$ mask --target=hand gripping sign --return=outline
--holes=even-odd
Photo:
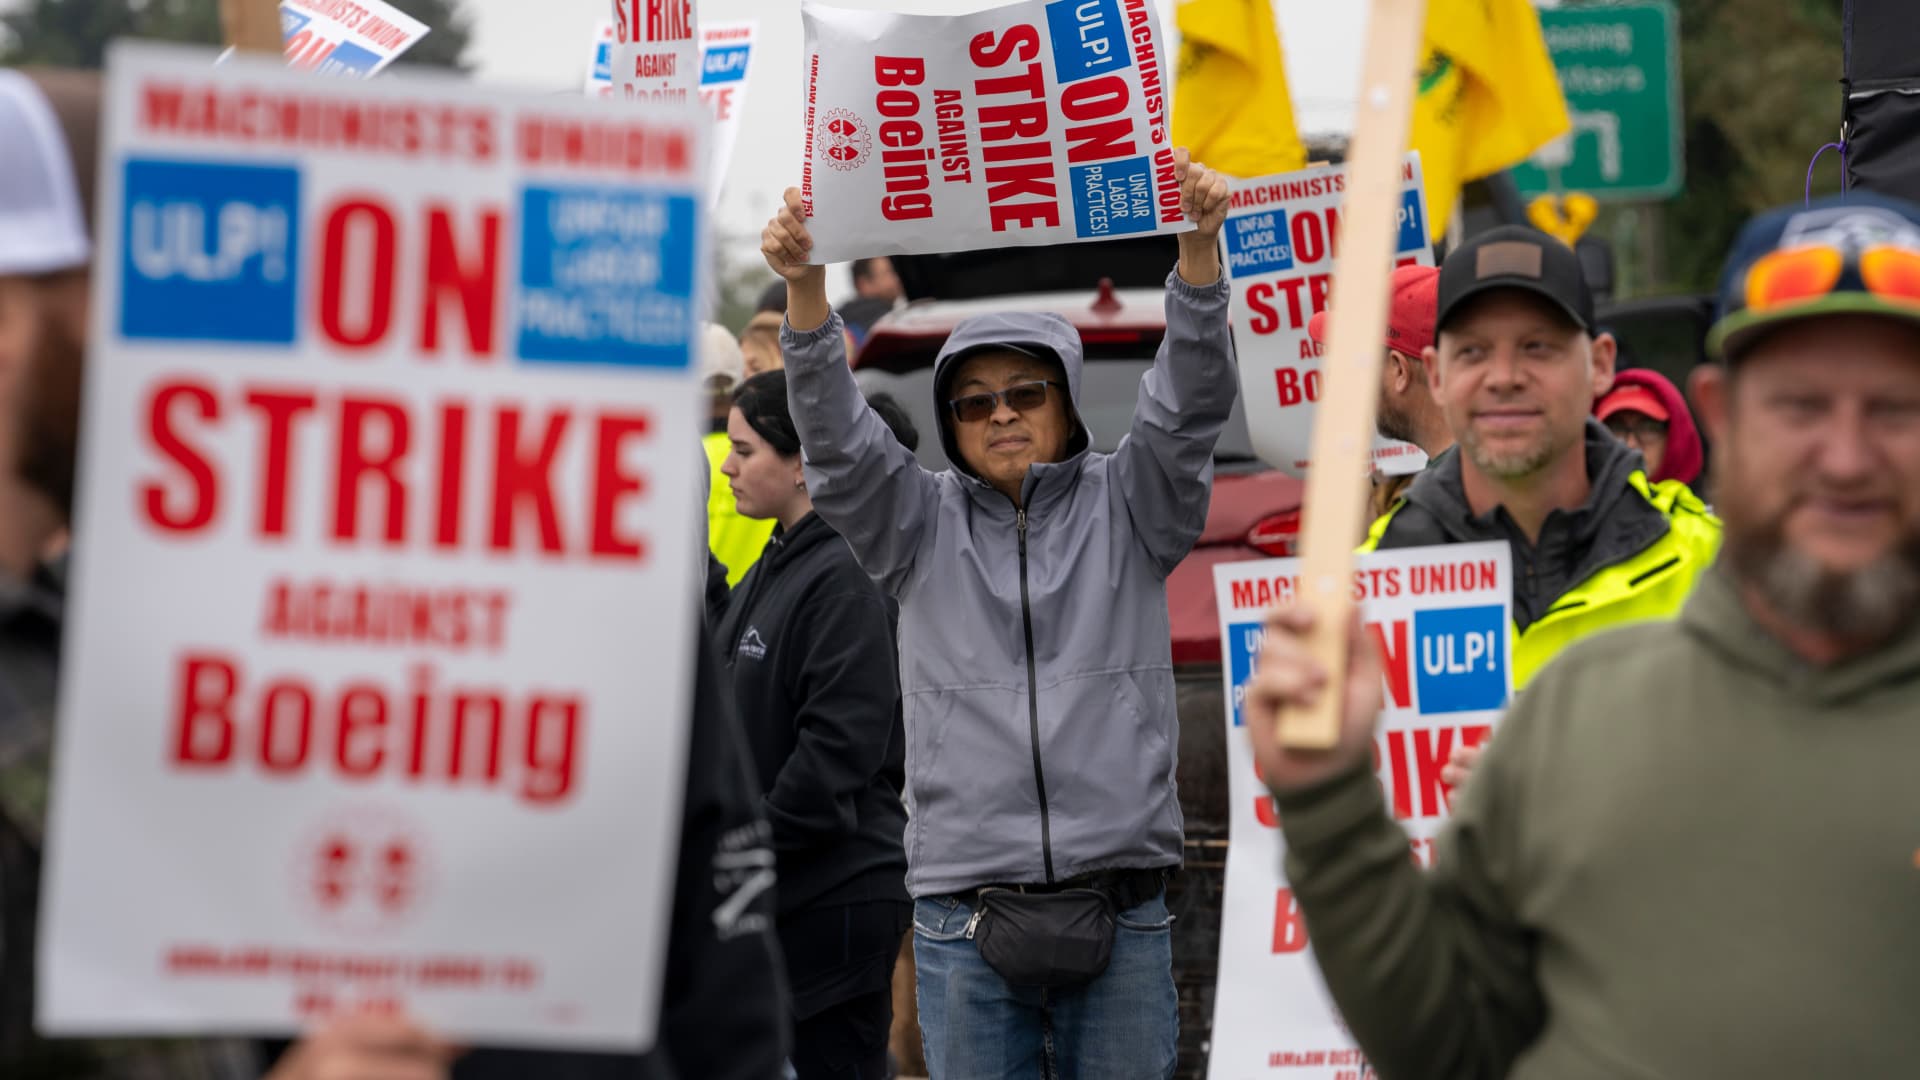
[[[199,53],[126,46],[113,51],[105,113],[90,371],[78,517],[42,920],[39,1022],[50,1033],[288,1032],[333,1012],[402,1008],[457,1041],[636,1049],[653,1038],[679,830],[698,552],[686,510],[698,500],[685,451],[697,438],[698,392],[690,360],[702,274],[702,118],[693,107],[616,110],[578,99],[521,99],[450,80],[322,81],[255,59],[211,69]]]
[[[378,73],[430,32],[427,26],[380,0],[281,0],[280,13],[285,53],[291,67],[364,77]]]
[[[1298,590],[1300,559],[1229,563],[1214,568],[1224,656],[1227,752],[1231,812],[1209,1077],[1221,1080],[1271,1076],[1285,1080],[1339,1080],[1369,1075],[1321,980],[1301,916],[1282,871],[1284,848],[1273,803],[1259,777],[1241,714],[1243,696],[1259,655],[1265,614],[1273,604],[1292,601]],[[1375,739],[1375,770],[1391,814],[1409,831],[1413,858],[1430,865],[1433,842],[1449,810],[1451,794],[1439,775],[1455,747],[1478,745],[1490,736],[1511,695],[1510,639],[1511,555],[1505,542],[1396,550],[1360,556],[1350,586],[1367,634],[1384,659],[1385,705]]]
[[[611,76],[619,97],[677,104],[688,102],[699,86],[697,20],[694,0],[613,0],[614,44],[611,53]]]
[[[848,11],[806,1],[802,5],[806,36],[803,109],[806,138],[800,185],[815,242],[814,261],[824,263],[866,256],[1099,240],[1192,229],[1182,213],[1168,126],[1168,85],[1154,0],[1029,0],[958,17]]]
[[[1226,248],[1226,271],[1232,286],[1232,326],[1249,429],[1257,453],[1268,463],[1299,478],[1307,474],[1322,379],[1322,346],[1308,335],[1308,320],[1326,308],[1331,294],[1347,173],[1343,166],[1320,166],[1292,173],[1233,182],[1232,204],[1223,232]],[[1434,266],[1418,154],[1408,154],[1403,170],[1396,245],[1396,265]],[[1371,461],[1380,472],[1392,475],[1418,472],[1427,462],[1419,447],[1374,435]]]

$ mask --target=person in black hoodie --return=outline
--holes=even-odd
[[[795,1070],[800,1080],[878,1080],[885,1076],[892,968],[912,913],[904,881],[903,742],[892,616],[886,600],[835,531],[814,514],[803,476],[799,441],[789,413],[784,371],[754,375],[737,391],[728,430],[733,450],[723,465],[742,515],[779,523],[762,557],[735,589],[715,635],[729,665],[744,729],[764,794],[761,808],[772,829],[778,876],[777,927],[791,980]]]
[[[657,1046],[647,1055],[499,1049],[474,1050],[454,1062],[450,1080],[776,1080],[783,1075],[784,1043],[780,1011],[784,988],[769,936],[773,889],[766,825],[754,811],[754,788],[728,684],[704,631],[696,644],[696,677],[681,841]]]

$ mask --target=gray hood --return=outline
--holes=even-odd
[[[1085,352],[1078,332],[1067,319],[1055,313],[1015,312],[980,315],[964,320],[955,328],[937,355],[933,380],[934,406],[942,447],[954,470],[978,479],[959,453],[953,434],[949,386],[963,360],[979,352],[1008,349],[1058,361],[1069,390],[1069,417],[1075,429],[1067,447],[1069,460],[1090,448],[1091,436],[1080,416],[1079,408]]]

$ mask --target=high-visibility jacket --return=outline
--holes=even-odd
[[[726,567],[728,587],[736,586],[763,552],[776,524],[773,519],[757,520],[740,516],[727,478],[719,471],[730,450],[730,441],[724,431],[704,436],[703,445],[709,461],[711,481],[708,503],[708,532],[710,551]]]
[[[1625,479],[1636,495],[1667,518],[1665,534],[1632,555],[1600,567],[1561,593],[1541,615],[1523,629],[1514,628],[1512,665],[1515,689],[1523,687],[1539,670],[1571,643],[1600,631],[1634,623],[1676,617],[1699,576],[1711,565],[1718,552],[1721,523],[1687,487],[1675,480],[1651,485],[1642,470],[1635,469]],[[1361,551],[1378,550],[1394,518],[1408,505],[1405,497],[1373,524]]]

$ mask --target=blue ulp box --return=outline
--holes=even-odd
[[[1075,211],[1077,235],[1085,240],[1153,231],[1156,226],[1155,191],[1150,158],[1142,157],[1069,168],[1069,178]]]
[[[1058,83],[1064,84],[1128,69],[1133,62],[1117,0],[1057,0],[1046,8]]]
[[[679,368],[689,367],[695,286],[693,270],[697,206],[691,195],[632,188],[547,187],[526,189],[522,199],[521,263],[516,301],[519,325],[518,356],[526,362]]]
[[[249,165],[135,158],[124,164],[121,334],[129,339],[290,344],[295,340],[299,282],[300,173],[295,167]]]
[[[1224,228],[1229,264],[1236,275],[1250,274],[1293,269],[1295,262],[1290,241],[1288,216],[1284,209],[1273,209],[1230,218]]]
[[[1504,707],[1507,700],[1507,630],[1503,608],[1497,605],[1421,611],[1414,613],[1415,677],[1420,711],[1426,714],[1492,710]]]

